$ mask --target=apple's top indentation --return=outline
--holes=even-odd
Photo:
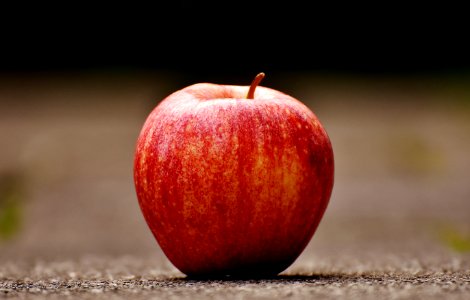
[[[196,99],[199,101],[218,100],[224,99],[227,100],[244,100],[248,99],[255,100],[255,90],[257,94],[257,99],[277,98],[281,92],[270,89],[265,87],[259,86],[260,83],[266,74],[262,72],[257,74],[246,92],[247,86],[225,85],[210,83],[198,83],[181,90],[185,93],[189,94],[191,98]]]

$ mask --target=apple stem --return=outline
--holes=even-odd
[[[266,75],[262,72],[258,74],[257,74],[255,78],[253,80],[249,89],[248,93],[246,97],[248,99],[254,99],[254,95],[256,87],[258,86],[261,81],[265,76]]]

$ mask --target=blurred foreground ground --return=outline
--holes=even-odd
[[[363,78],[322,76],[311,74],[277,74],[277,86],[270,84],[269,73],[263,84],[285,91],[310,106],[326,128],[332,141],[336,160],[336,180],[331,202],[317,232],[308,247],[295,263],[279,277],[265,280],[206,281],[188,280],[172,266],[161,252],[143,220],[134,192],[132,170],[135,140],[147,115],[157,102],[179,86],[162,74],[142,73],[121,75],[89,74],[0,77],[0,297],[21,297],[35,299],[69,297],[115,299],[160,297],[177,299],[212,298],[333,298],[341,295],[366,299],[388,298],[467,299],[470,295],[470,77]]]

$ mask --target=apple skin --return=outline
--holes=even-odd
[[[328,135],[313,112],[306,106],[294,98],[276,90],[260,86],[256,88],[254,99],[246,99],[248,86],[222,85],[207,83],[199,83],[174,92],[156,106],[145,122],[137,141],[134,165],[134,177],[137,196],[141,210],[150,229],[164,253],[177,269],[189,276],[259,276],[276,275],[291,265],[307,246],[317,228],[328,205],[334,182],[334,161],[332,148]]]

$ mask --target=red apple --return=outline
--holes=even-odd
[[[237,276],[273,275],[283,271],[294,262],[310,241],[326,209],[333,188],[334,164],[332,148],[328,135],[313,112],[299,101],[279,91],[257,85],[265,75],[260,72],[250,87],[204,83],[195,84],[175,92],[162,101],[149,115],[138,138],[134,166],[134,175],[137,197],[146,222],[168,259],[183,273],[194,276],[232,275]]]

